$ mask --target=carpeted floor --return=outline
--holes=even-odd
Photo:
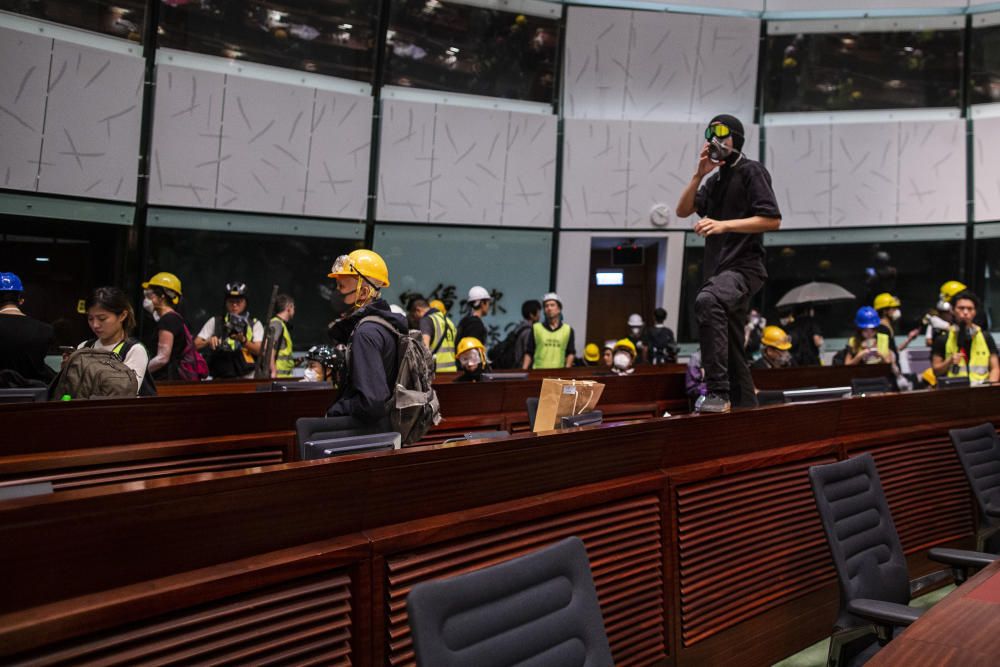
[[[827,638],[775,664],[774,667],[822,667],[826,664],[829,642]],[[927,594],[911,601],[910,606],[925,608],[931,606],[954,589],[953,584]]]

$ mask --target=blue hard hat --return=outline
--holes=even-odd
[[[870,306],[863,306],[856,312],[855,323],[858,328],[863,329],[877,328],[881,323],[880,318],[876,310]]]
[[[8,291],[15,292],[23,292],[23,286],[19,277],[15,274],[11,272],[0,272],[0,292],[4,292]]]

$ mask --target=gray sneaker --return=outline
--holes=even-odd
[[[726,398],[716,394],[708,394],[695,406],[696,412],[703,413],[727,413],[731,411],[731,402]]]

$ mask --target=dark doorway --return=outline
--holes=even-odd
[[[623,339],[628,333],[627,318],[634,313],[640,314],[647,325],[652,321],[654,310],[657,306],[657,279],[660,260],[660,239],[617,239],[595,238],[592,242],[590,262],[587,328],[587,341],[603,345],[604,341]],[[585,342],[579,341],[577,345],[581,350]],[[599,279],[608,284],[599,284]]]

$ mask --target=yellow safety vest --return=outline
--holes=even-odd
[[[884,357],[888,356],[890,351],[889,335],[882,333],[878,333],[876,337],[876,350]],[[848,344],[854,355],[858,354],[855,350],[860,351],[859,345],[854,337],[851,337]]]
[[[437,310],[433,310],[430,315],[434,330],[430,347],[432,351],[437,349],[434,355],[437,373],[444,373],[457,372],[456,353],[456,327],[450,320]]]
[[[568,345],[572,327],[564,323],[554,331],[550,329],[542,322],[536,322],[533,326],[533,332],[535,347],[532,364],[532,369],[545,369],[564,368]]]
[[[968,358],[960,364],[952,364],[948,372],[947,377],[963,377],[968,376],[970,384],[982,384],[988,380],[990,368],[990,351],[983,332],[978,326],[972,324],[974,331],[972,338],[971,349],[968,353]],[[950,358],[959,351],[957,337],[958,327],[954,325],[950,327],[945,347],[946,358]]]
[[[276,353],[275,366],[278,377],[291,377],[295,364],[293,357],[293,345],[289,330],[285,322],[280,318],[275,316],[270,322],[278,321],[281,325],[282,329],[282,338],[284,342],[284,346]]]

